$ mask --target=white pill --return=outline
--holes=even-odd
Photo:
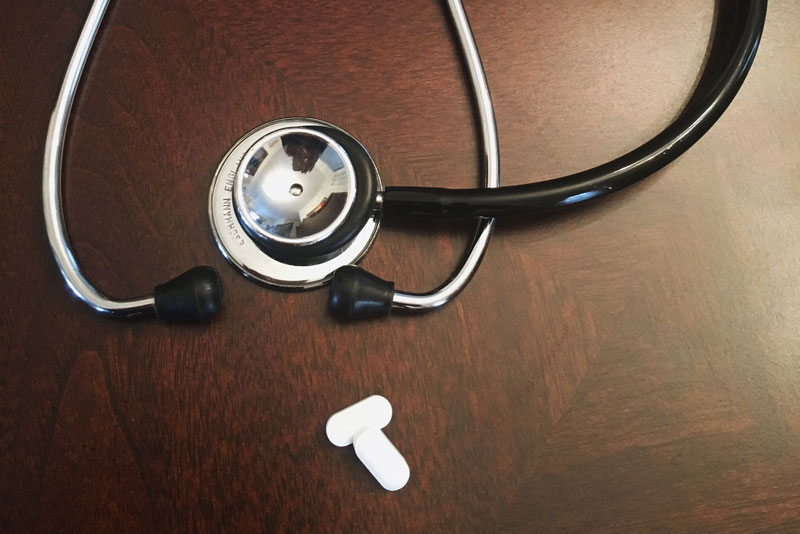
[[[392,407],[387,399],[378,395],[374,395],[360,401],[336,413],[330,417],[326,425],[326,433],[329,440],[336,446],[343,447],[350,445],[358,434],[367,429],[372,428],[380,430],[388,425],[392,417]]]
[[[353,444],[358,457],[376,479],[386,490],[395,491],[405,486],[410,477],[410,469],[404,458],[380,429],[366,429],[356,436]]]

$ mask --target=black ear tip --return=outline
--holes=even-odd
[[[332,281],[329,297],[329,310],[333,316],[341,320],[353,320],[390,315],[394,293],[394,283],[383,280],[355,266],[346,266],[337,270]]]
[[[155,311],[158,318],[170,321],[201,322],[208,321],[216,315],[222,305],[222,287],[219,275],[215,269],[205,266],[200,266],[191,269],[177,277],[155,288]]]

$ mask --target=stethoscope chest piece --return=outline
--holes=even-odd
[[[375,207],[382,185],[375,165],[365,148],[346,132],[331,124],[314,119],[300,118],[279,120],[261,126],[241,138],[223,158],[212,183],[209,202],[211,227],[218,245],[224,256],[245,275],[271,286],[290,289],[308,289],[324,285],[340,267],[358,262],[371,246],[380,225]]]

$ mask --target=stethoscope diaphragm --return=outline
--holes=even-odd
[[[356,263],[366,254],[376,235],[380,221],[375,205],[382,187],[378,171],[366,149],[344,130],[324,121],[306,118],[294,118],[275,121],[260,126],[237,141],[223,158],[213,179],[209,200],[210,223],[218,246],[225,257],[246,276],[273,287],[288,289],[310,289],[325,285],[340,267]]]

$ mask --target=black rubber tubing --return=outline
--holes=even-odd
[[[736,8],[735,23],[739,29],[731,55],[718,76],[705,87],[700,84],[684,110],[664,131],[638,148],[612,161],[594,168],[564,177],[540,182],[495,188],[457,189],[408,187],[387,187],[383,197],[383,213],[387,216],[446,217],[494,217],[526,215],[549,212],[583,203],[623,189],[655,173],[676,159],[698,141],[716,122],[732,102],[752,66],[762,36],[767,10],[767,0],[742,0]]]

